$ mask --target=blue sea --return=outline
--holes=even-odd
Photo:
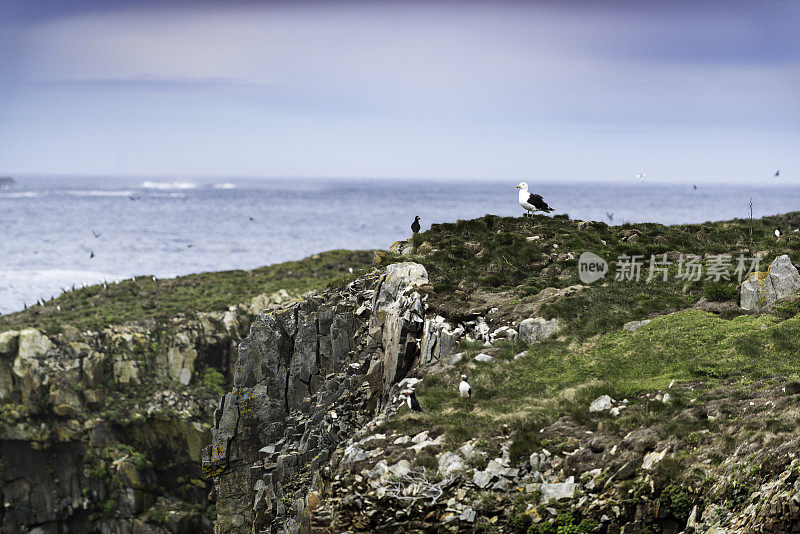
[[[15,186],[0,191],[0,314],[15,311],[40,299],[58,295],[60,289],[147,274],[163,278],[197,272],[249,268],[300,258],[325,250],[383,248],[410,235],[409,225],[418,214],[424,230],[434,223],[472,218],[486,214],[520,215],[515,186],[518,180],[462,181],[363,179],[192,179],[49,177],[17,177]],[[613,224],[628,222],[692,223],[748,216],[748,200],[752,197],[755,217],[800,209],[800,187],[703,184],[659,184],[655,182],[542,184],[529,180],[532,192],[540,192],[557,213],[566,213],[575,219],[610,221],[607,214],[613,212]]]

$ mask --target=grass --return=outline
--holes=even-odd
[[[351,251],[337,250],[314,255],[299,261],[287,262],[246,271],[240,270],[202,273],[155,281],[149,276],[137,277],[135,282],[131,279],[106,286],[96,285],[67,292],[41,306],[34,306],[23,311],[0,317],[0,331],[33,327],[49,333],[59,333],[67,323],[80,329],[101,329],[109,325],[130,322],[165,321],[182,314],[225,310],[231,305],[248,302],[257,295],[285,289],[291,294],[301,294],[312,289],[323,288],[327,284],[349,274],[349,269],[367,268],[372,262],[372,251]]]
[[[510,356],[525,347],[509,342],[503,342],[495,363],[475,363],[471,357],[481,349],[465,345],[466,357],[457,368],[446,374],[426,376],[416,391],[425,412],[414,416],[401,416],[387,425],[409,434],[426,429],[444,432],[455,447],[467,439],[492,437],[503,424],[508,425],[515,437],[512,455],[521,456],[539,445],[539,430],[562,415],[569,415],[577,422],[590,425],[609,416],[588,414],[588,405],[594,398],[606,393],[617,399],[625,397],[635,399],[640,392],[666,389],[673,379],[679,382],[702,380],[709,384],[740,376],[748,377],[744,384],[763,378],[797,376],[800,372],[800,317],[780,321],[772,316],[741,316],[729,321],[698,310],[686,310],[657,318],[633,332],[615,331],[585,342],[549,341],[530,346],[525,356],[515,360]],[[673,405],[649,402],[641,417],[663,422],[682,405],[680,394],[673,390]],[[473,401],[464,403],[456,394],[460,373],[466,373],[473,390]],[[664,431],[679,436],[696,429],[675,424]],[[646,421],[626,421],[625,416],[613,420],[616,424],[634,427]]]
[[[472,220],[432,225],[431,229],[415,237],[415,253],[409,258],[426,266],[434,291],[429,301],[442,315],[454,320],[463,320],[484,293],[507,294],[509,303],[533,295],[547,287],[562,288],[580,283],[577,270],[577,259],[584,250],[594,252],[609,261],[609,271],[603,282],[596,282],[590,291],[581,292],[542,309],[543,316],[561,318],[568,324],[568,332],[586,338],[619,327],[624,323],[690,307],[703,297],[713,301],[727,301],[737,299],[737,280],[707,279],[708,255],[730,254],[732,258],[731,275],[735,269],[739,255],[749,258],[759,253],[763,258],[761,270],[779,254],[788,254],[794,264],[800,262],[800,234],[790,234],[777,240],[772,233],[776,225],[789,225],[800,221],[800,212],[753,220],[753,246],[750,247],[748,221],[740,219],[704,224],[667,226],[651,223],[609,226],[601,222],[593,222],[583,229],[565,216],[522,218],[487,216]],[[619,267],[618,258],[623,255],[639,255],[644,257],[640,283],[614,280]],[[703,278],[690,282],[675,278],[679,256],[697,255],[703,257]],[[664,253],[672,263],[667,281],[657,279],[645,282],[650,272],[649,259],[652,254],[663,258]],[[386,256],[385,262],[399,261],[398,257]]]

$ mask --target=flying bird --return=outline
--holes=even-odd
[[[90,259],[95,257],[95,255],[93,251],[90,251]]]
[[[101,237],[102,234],[96,232],[92,230],[92,233],[95,238],[97,238]]]
[[[697,185],[695,184],[693,184],[693,189],[696,190],[697,190]]]
[[[606,215],[610,222],[613,222],[614,213],[612,212],[607,212]]]
[[[255,221],[253,217],[249,217],[249,221],[253,223],[255,223]]]
[[[471,388],[467,380],[467,376],[463,374],[461,376],[461,381],[459,385],[459,392],[462,399],[467,400],[471,400]]]
[[[643,182],[645,178],[646,174],[647,173],[639,173],[641,174],[636,174],[635,177],[637,179],[641,181],[639,182]]]
[[[779,177],[780,173],[780,170],[776,170],[774,174],[775,177]]]
[[[523,216],[532,216],[533,212],[537,211],[548,212],[552,212],[553,208],[549,207],[547,203],[543,199],[541,195],[535,194],[530,194],[528,191],[528,185],[526,182],[522,182],[515,187],[521,190],[519,191],[518,198],[519,204],[527,211]]]
[[[419,232],[421,228],[419,221],[420,217],[416,216],[414,221],[411,225],[412,232],[415,234]]]
[[[140,199],[142,197],[136,196],[131,196],[127,197],[132,201],[135,201]]]

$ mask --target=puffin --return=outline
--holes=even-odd
[[[461,381],[459,385],[459,392],[462,399],[467,400],[471,400],[471,387],[467,381],[467,376],[463,374],[461,376]]]
[[[421,228],[419,221],[420,217],[416,216],[414,221],[411,225],[412,232],[415,234],[419,232]]]

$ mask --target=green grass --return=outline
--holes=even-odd
[[[519,456],[531,450],[540,438],[538,430],[563,414],[589,426],[610,416],[589,414],[588,405],[594,398],[606,393],[617,399],[625,397],[633,399],[642,392],[666,389],[671,381],[703,381],[708,385],[744,376],[747,384],[755,380],[799,375],[800,369],[800,317],[781,321],[772,316],[741,316],[729,321],[699,310],[686,310],[657,318],[634,332],[615,331],[586,342],[549,341],[530,346],[526,355],[516,361],[511,357],[521,346],[506,342],[495,363],[476,363],[471,358],[481,349],[463,345],[467,355],[457,368],[445,374],[426,376],[416,391],[425,413],[411,416],[402,415],[386,425],[406,433],[435,429],[444,433],[455,446],[468,439],[494,436],[503,424],[508,425],[516,440],[512,454]],[[673,390],[673,404],[649,403],[642,417],[661,421],[683,405],[679,392]],[[466,373],[473,390],[473,401],[464,403],[456,393],[460,373]],[[666,424],[665,432],[682,436],[695,429],[682,426],[673,428]],[[615,424],[636,426],[642,422],[626,421],[624,414]]]
[[[80,329],[101,329],[112,324],[122,324],[126,322],[163,321],[181,314],[224,310],[237,303],[248,303],[254,296],[285,289],[291,294],[300,294],[312,289],[323,288],[327,284],[349,274],[348,268],[358,269],[370,266],[372,259],[372,251],[347,251],[339,250],[317,254],[303,260],[267,266],[247,271],[240,270],[202,273],[155,281],[149,276],[137,277],[136,282],[130,279],[106,286],[96,285],[65,293],[42,306],[34,306],[24,311],[0,317],[0,331],[33,327],[49,333],[59,333],[67,323]]]
[[[609,261],[609,271],[604,280],[591,286],[591,290],[576,294],[542,309],[543,316],[562,318],[567,324],[569,333],[585,338],[618,328],[624,323],[690,307],[703,297],[713,301],[731,301],[737,298],[737,281],[705,279],[707,260],[704,260],[703,279],[691,282],[675,279],[679,255],[730,254],[733,258],[732,276],[739,254],[749,258],[760,252],[763,256],[762,270],[778,255],[787,253],[795,264],[800,263],[800,235],[788,235],[776,240],[772,232],[777,224],[785,225],[800,221],[800,212],[753,220],[753,240],[750,244],[750,222],[742,219],[704,224],[667,226],[651,223],[609,226],[601,222],[593,222],[583,230],[565,216],[522,218],[487,216],[472,220],[435,225],[415,238],[415,254],[410,257],[426,266],[434,289],[429,302],[438,312],[453,320],[463,320],[483,293],[511,293],[510,302],[534,295],[546,287],[561,288],[580,283],[577,270],[577,259],[584,250],[594,252]],[[640,282],[616,281],[617,261],[621,255],[642,255],[645,261]],[[664,255],[673,263],[667,280],[647,282],[650,255]],[[634,233],[636,242],[622,240]],[[388,263],[401,259],[389,256],[384,261]]]

